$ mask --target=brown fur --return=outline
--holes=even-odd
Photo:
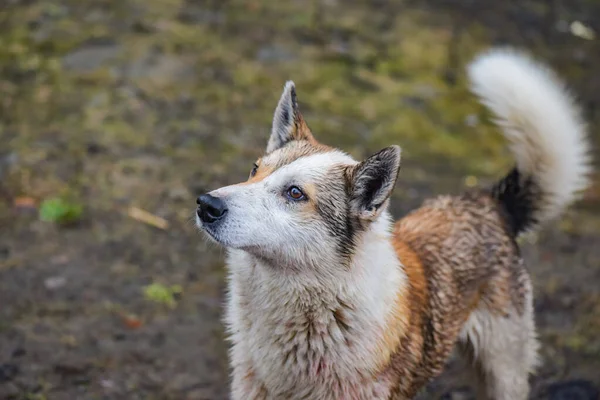
[[[255,183],[261,181],[270,175],[274,170],[274,168],[270,166],[266,165],[261,165],[260,160],[255,164],[259,166],[258,167],[254,176],[250,176],[248,180],[248,181],[240,183],[240,185]]]
[[[496,204],[488,195],[482,193],[455,197],[441,197],[427,203],[396,223],[394,233],[394,246],[407,274],[409,285],[406,301],[409,307],[409,326],[381,376],[396,383],[393,392],[393,399],[411,399],[425,383],[440,373],[454,346],[463,325],[474,308],[481,301],[494,313],[503,314],[512,304],[517,310],[522,309],[527,274],[520,264],[517,246],[507,233]]]
[[[294,125],[292,135],[293,140],[305,140],[314,145],[319,145],[305,121],[299,110],[296,110],[294,117]]]
[[[390,366],[396,363],[397,356],[399,351],[407,351],[409,358],[419,354],[422,343],[422,336],[419,332],[422,323],[421,312],[426,307],[428,295],[427,283],[422,263],[418,255],[404,242],[398,236],[392,241],[396,252],[402,262],[404,271],[408,279],[408,290],[400,292],[395,309],[391,316],[391,320],[386,327],[385,337],[387,349],[383,352],[386,362],[382,375],[388,378],[388,374],[396,381],[398,377],[392,371]],[[402,371],[397,375],[406,376],[407,371]]]
[[[388,321],[385,326],[381,342],[379,348],[378,356],[380,358],[381,369],[388,365],[393,354],[400,344],[402,338],[409,327],[410,319],[410,309],[411,303],[405,291],[400,291],[390,314]],[[402,254],[407,255],[410,264],[415,270],[422,269],[417,256],[410,257],[410,249],[404,246]],[[403,245],[399,241],[398,246]],[[399,250],[401,247],[397,247]]]

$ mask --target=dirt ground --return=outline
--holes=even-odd
[[[597,154],[600,138],[600,2],[593,0],[516,1],[458,0],[387,1],[297,0],[119,0],[4,0],[0,6],[0,399],[226,399],[228,391],[226,348],[221,320],[225,275],[222,250],[207,244],[191,223],[197,194],[243,179],[265,146],[272,113],[285,79],[294,79],[306,119],[320,141],[344,148],[358,158],[394,142],[403,146],[403,168],[393,201],[393,214],[399,217],[434,193],[456,193],[473,184],[487,184],[500,176],[512,163],[499,134],[465,88],[464,66],[476,53],[494,44],[509,44],[529,50],[558,70],[581,100]],[[524,255],[535,282],[537,318],[544,361],[533,380],[533,399],[597,400],[600,375],[600,184],[597,174],[592,189],[563,219],[523,242]],[[470,399],[469,384],[462,376],[460,365],[450,361],[447,372],[430,384],[420,399]],[[40,219],[40,203],[57,197],[84,211],[68,226]],[[159,228],[129,216],[129,207],[138,207],[169,222]]]

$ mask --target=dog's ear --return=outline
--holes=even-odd
[[[385,207],[390,196],[393,190],[399,173],[401,157],[401,150],[399,146],[390,146],[371,156],[357,165],[352,167],[348,171],[348,177],[350,185],[351,199],[350,197],[351,210],[362,219],[371,220],[378,216]]]
[[[288,80],[285,85],[284,89],[274,114],[271,134],[266,151],[269,153],[282,147],[287,143],[293,140],[304,140],[315,141],[299,110],[294,83]]]

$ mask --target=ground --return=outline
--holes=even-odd
[[[93,0],[7,0],[0,11],[0,399],[226,399],[228,391],[227,347],[221,322],[224,281],[223,252],[200,237],[192,221],[196,196],[210,189],[243,180],[265,146],[273,110],[286,79],[296,80],[301,107],[318,139],[361,157],[393,143],[403,146],[403,166],[391,209],[398,218],[426,198],[437,193],[458,193],[471,185],[488,184],[502,175],[512,163],[500,135],[465,87],[464,67],[476,53],[494,44],[509,44],[527,49],[557,70],[581,101],[596,150],[600,141],[600,2],[593,0],[547,1],[425,0],[420,1],[262,0]],[[600,374],[600,183],[596,174],[592,188],[565,217],[521,244],[534,281],[543,363],[533,382],[535,399],[597,399]],[[450,362],[446,373],[430,384],[421,399],[469,399],[468,382],[462,378],[460,365]],[[152,218],[135,218],[131,206],[150,212]],[[57,201],[73,213],[55,215]]]

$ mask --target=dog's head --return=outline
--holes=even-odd
[[[200,196],[197,201],[197,224],[211,238],[225,247],[241,249],[255,256],[278,265],[303,266],[316,266],[351,258],[362,235],[385,211],[399,172],[400,162],[400,148],[396,146],[386,148],[359,163],[343,152],[321,144],[316,141],[299,111],[293,82],[287,82],[274,115],[272,130],[264,156],[256,161],[246,182],[224,187]]]

